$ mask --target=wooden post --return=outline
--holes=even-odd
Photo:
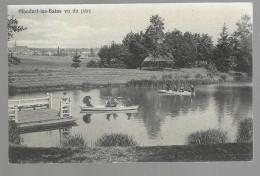
[[[50,101],[50,105],[49,106],[51,110],[52,108],[52,94],[50,94],[49,101]]]
[[[15,108],[14,106],[15,110],[15,121],[17,124],[19,120],[18,119],[18,105],[15,104]]]
[[[71,109],[71,99],[69,99],[69,116],[71,117],[72,116]]]
[[[60,118],[63,118],[63,102],[64,101],[60,100]]]

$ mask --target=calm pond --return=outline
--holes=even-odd
[[[23,141],[23,145],[38,147],[46,147],[57,146],[63,138],[70,135],[79,134],[83,136],[88,143],[89,146],[93,146],[94,142],[100,137],[105,134],[114,133],[120,133],[133,135],[135,139],[141,146],[168,145],[182,145],[186,144],[186,139],[189,134],[197,131],[211,129],[222,129],[228,132],[228,139],[230,143],[235,140],[239,121],[246,118],[252,117],[252,84],[246,84],[224,83],[226,84],[202,86],[196,88],[196,96],[159,95],[155,89],[113,88],[104,88],[80,90],[67,91],[67,96],[71,98],[72,102],[72,114],[76,119],[77,126],[68,127],[64,128],[38,132],[34,132],[22,134]],[[91,96],[93,105],[104,105],[106,100],[101,97],[112,96],[117,97],[130,98],[134,104],[139,105],[139,111],[136,113],[120,113],[112,114],[100,113],[92,114],[80,113],[80,105],[82,105],[82,98],[87,95]],[[59,92],[52,92],[53,96],[53,108],[59,110],[59,102],[64,91]],[[43,93],[35,93],[33,94],[20,94],[9,99],[15,99],[41,97],[46,95]]]

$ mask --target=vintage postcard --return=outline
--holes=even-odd
[[[232,161],[253,161],[253,152],[252,55],[253,3],[165,3],[151,4],[116,4],[18,5],[8,5],[8,12],[8,71],[9,163],[63,163],[146,162],[187,162]]]

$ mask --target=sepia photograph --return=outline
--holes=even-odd
[[[252,46],[253,24],[253,3],[162,3],[94,4],[34,5],[8,5],[7,24],[8,39],[7,43],[8,49],[8,155],[10,164],[50,163],[118,163],[153,162],[205,162],[228,161],[253,161],[253,63]]]

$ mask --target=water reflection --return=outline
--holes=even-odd
[[[126,113],[127,117],[127,120],[131,120],[130,119],[132,115],[132,113]]]
[[[91,122],[91,115],[93,114],[86,114],[84,115],[83,116],[83,121],[88,124]]]
[[[67,128],[65,128],[59,129],[60,143],[61,146],[62,144],[62,143],[70,138],[71,134],[71,127]]]
[[[67,91],[67,96],[72,98],[72,114],[77,120],[78,126],[72,127],[71,134],[82,134],[87,141],[94,141],[99,137],[105,134],[114,132],[127,134],[135,136],[138,143],[142,145],[177,145],[185,144],[185,139],[190,133],[202,130],[213,129],[222,129],[228,132],[229,136],[229,142],[235,139],[238,121],[252,116],[252,87],[247,86],[213,85],[208,86],[203,86],[196,88],[196,96],[160,96],[155,89],[113,88],[108,88],[90,89]],[[93,106],[105,106],[105,100],[101,97],[120,97],[127,100],[129,97],[134,105],[139,105],[139,111],[131,112],[84,113],[80,113],[80,107],[83,103],[82,100],[86,95],[91,96]],[[56,145],[55,141],[59,141],[58,134],[58,130],[50,130],[49,135],[45,132],[23,134],[24,142],[30,146],[44,146],[47,140],[50,145]],[[59,100],[63,92],[53,92],[53,103],[54,109],[58,109]],[[26,94],[22,94],[13,98],[27,98],[31,95]],[[31,96],[42,97],[42,94],[32,94]],[[45,141],[45,142],[38,142],[39,138]]]
[[[95,113],[99,115],[97,116],[104,116],[107,121],[110,121],[110,119],[112,116],[114,120],[117,120],[118,117],[122,112],[120,113]],[[86,124],[90,124],[91,120],[92,113],[88,114],[84,114],[82,118],[83,120]],[[134,110],[130,111],[128,111],[124,112],[126,115],[127,116],[127,120],[130,120],[133,114],[137,114],[138,111]]]

